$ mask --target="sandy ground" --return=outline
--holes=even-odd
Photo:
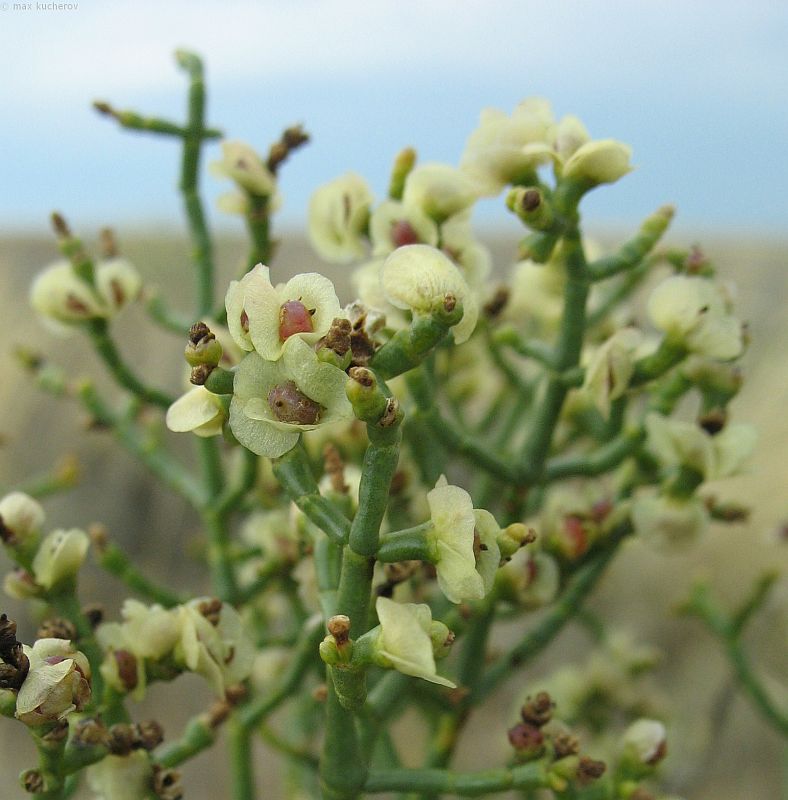
[[[673,745],[666,767],[675,791],[695,800],[733,800],[744,796],[766,800],[780,796],[781,742],[740,696],[731,701],[722,727],[710,726],[710,713],[728,684],[726,665],[718,647],[696,622],[674,617],[673,605],[685,595],[692,576],[701,571],[711,576],[722,598],[734,603],[764,567],[786,562],[786,548],[775,545],[769,535],[788,514],[785,455],[788,444],[788,364],[786,353],[788,338],[786,247],[779,242],[751,243],[730,237],[704,243],[724,276],[738,282],[740,315],[750,323],[753,344],[745,360],[746,385],[734,405],[734,417],[757,424],[762,438],[748,473],[720,486],[721,498],[744,498],[754,509],[748,525],[719,529],[691,553],[667,557],[647,551],[635,542],[625,548],[596,594],[591,606],[609,619],[661,647],[666,655],[657,673],[658,684],[674,710]],[[101,433],[85,433],[81,411],[38,392],[7,354],[0,389],[0,490],[48,468],[64,453],[75,452],[83,466],[83,480],[75,493],[47,500],[46,507],[53,526],[79,526],[101,519],[141,565],[159,579],[200,592],[208,589],[201,569],[185,556],[197,522],[185,504],[149,482],[144,470]],[[3,355],[20,343],[40,350],[76,375],[100,375],[101,367],[80,338],[59,340],[42,329],[27,307],[26,290],[35,272],[55,257],[54,245],[47,239],[0,237],[0,306]],[[494,701],[492,710],[471,724],[456,763],[468,769],[498,763],[506,754],[505,721],[512,718],[513,699],[561,659],[582,659],[588,640],[572,631],[562,637],[522,680],[511,681]],[[120,342],[131,360],[148,364],[151,372],[174,392],[182,381],[181,342],[167,334],[150,335],[143,326],[144,312],[132,308],[118,326]],[[162,284],[179,308],[189,308],[192,287],[175,284],[170,272],[187,264],[188,250],[176,236],[136,237],[124,244],[126,252],[139,266],[149,283]],[[138,712],[138,719],[153,714],[167,721],[167,732],[175,737],[189,716],[203,708],[210,698],[198,681],[184,678],[172,685],[156,685]],[[783,606],[763,613],[749,640],[768,678],[785,677],[787,590],[782,586]],[[0,773],[3,777],[2,797],[12,800],[26,796],[16,786],[15,773],[34,762],[32,747],[20,727],[5,720],[0,726]],[[185,770],[186,797],[195,800],[224,797],[225,774],[221,753],[214,751],[199,758]],[[123,588],[90,567],[83,582],[82,597],[103,602],[112,616],[124,596]],[[276,263],[283,265],[281,275],[318,268],[317,262],[300,239],[285,238]],[[282,796],[277,771],[261,752],[266,799]],[[218,254],[228,276],[242,251],[239,242],[222,241]],[[35,627],[16,602],[4,600],[4,608],[20,622],[20,635],[30,641]],[[509,263],[512,242],[497,241],[498,264]],[[166,434],[170,443],[189,457],[189,438]],[[419,756],[420,736],[411,734],[410,759]],[[342,288],[346,279],[334,270],[332,276]],[[479,748],[474,730],[490,745]]]

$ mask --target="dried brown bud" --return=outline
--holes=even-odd
[[[703,414],[699,417],[698,422],[699,426],[705,431],[712,436],[717,434],[722,431],[725,426],[727,419],[727,414],[725,408],[714,408]]]
[[[92,523],[87,530],[89,536],[92,544],[98,554],[101,555],[105,552],[108,544],[108,529],[103,523]]]
[[[570,755],[576,755],[579,751],[579,742],[577,738],[571,734],[562,732],[557,734],[552,738],[554,754],[556,759],[560,759]]]
[[[335,615],[328,620],[327,625],[328,632],[334,637],[337,647],[341,647],[349,642],[350,620],[346,615]]]
[[[135,747],[136,739],[137,741],[135,726],[124,723],[118,723],[110,726],[107,736],[107,746],[111,753],[115,755],[128,755]]]
[[[74,640],[77,636],[76,628],[71,621],[61,617],[57,617],[42,621],[38,629],[36,638],[40,639],[45,638],[52,638],[68,640]]]
[[[517,752],[519,757],[527,760],[537,758],[543,754],[544,750],[544,735],[538,727],[525,723],[519,723],[508,731],[508,737],[511,744]]]
[[[237,705],[245,699],[248,693],[247,687],[239,683],[227,687],[225,693],[225,699],[229,704],[233,706]]]
[[[213,370],[215,366],[207,364],[200,364],[193,367],[190,376],[190,382],[194,385],[203,386]]]
[[[602,761],[592,759],[586,756],[582,756],[577,767],[576,776],[580,785],[585,785],[597,779],[603,775],[606,769],[606,764]]]
[[[15,621],[11,620],[5,613],[0,616],[0,657],[5,658],[6,654],[17,644],[16,634],[17,628]]]
[[[450,314],[456,308],[457,300],[456,296],[452,292],[447,292],[444,296],[443,306],[445,311]]]
[[[297,124],[286,129],[282,134],[279,140],[271,146],[266,164],[269,171],[275,175],[283,162],[289,157],[290,153],[307,143],[310,138],[301,125]]]
[[[32,769],[27,771],[21,776],[20,781],[22,786],[25,791],[31,794],[39,794],[43,792],[45,787],[44,777],[39,770]]]
[[[155,749],[164,739],[164,732],[162,726],[156,720],[149,720],[138,723],[134,726],[135,730],[135,746],[148,751]]]
[[[324,345],[336,353],[340,357],[345,355],[351,348],[351,339],[352,327],[350,321],[344,318],[335,318],[332,323],[323,341]]]
[[[77,722],[74,726],[74,730],[72,738],[72,742],[77,745],[86,746],[93,746],[105,743],[107,741],[108,733],[107,729],[99,719],[93,718],[86,718]]]
[[[215,338],[209,327],[206,323],[200,321],[195,323],[190,327],[188,336],[190,343],[196,346],[198,344],[206,337]]]
[[[400,407],[399,402],[395,397],[387,398],[385,410],[378,423],[380,427],[384,428],[392,426],[396,424],[400,415]]]
[[[109,227],[105,227],[100,230],[99,235],[99,246],[102,257],[108,259],[117,257],[119,252],[113,229]]]
[[[55,233],[58,238],[68,238],[71,236],[71,232],[67,222],[63,216],[58,212],[53,212],[51,215],[51,223]]]
[[[153,791],[160,800],[182,800],[183,795],[183,791],[180,784],[181,776],[177,770],[164,768],[159,765],[154,764],[153,768],[154,772],[153,777]]]
[[[82,613],[87,619],[92,629],[95,629],[103,621],[105,613],[103,605],[96,603],[86,605],[82,609]]]
[[[54,723],[53,727],[48,730],[41,738],[43,742],[54,743],[61,742],[68,737],[69,729],[69,724],[67,720],[63,719]]]
[[[521,716],[524,722],[538,727],[542,727],[550,721],[554,705],[548,693],[543,691],[538,693],[533,698],[529,696],[521,709]]]
[[[326,684],[320,684],[314,688],[312,692],[312,696],[314,700],[321,703],[326,701],[328,696],[328,689]]]
[[[337,447],[331,443],[327,443],[323,450],[324,469],[330,480],[332,491],[341,494],[346,494],[350,491],[344,479],[344,463]]]
[[[495,292],[488,302],[483,307],[483,313],[490,319],[494,319],[498,317],[508,303],[510,296],[510,291],[508,287],[504,286],[500,286],[496,288]]]
[[[367,387],[371,387],[375,385],[375,379],[373,374],[368,368],[357,366],[355,367],[351,367],[348,371],[348,376],[361,385]]]

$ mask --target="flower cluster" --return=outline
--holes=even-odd
[[[198,598],[188,603],[168,610],[156,604],[149,607],[135,600],[126,600],[122,609],[123,623],[105,623],[98,629],[98,640],[107,654],[100,670],[107,683],[121,693],[133,693],[138,700],[144,695],[150,674],[163,674],[190,671],[203,676],[219,697],[224,697],[227,688],[244,680],[251,672],[254,653],[250,639],[237,612],[232,606],[207,598]]]

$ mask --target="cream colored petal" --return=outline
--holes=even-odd
[[[726,426],[723,430],[712,438],[715,465],[711,478],[722,478],[737,474],[754,451],[758,438],[758,432],[754,426],[745,424],[732,424]]]
[[[189,432],[216,420],[217,416],[222,417],[221,409],[217,402],[217,397],[202,386],[196,386],[178,399],[168,409],[165,418],[165,423],[170,430],[176,432]],[[221,420],[218,429],[221,431]]]
[[[279,457],[293,448],[296,444],[300,435],[298,429],[292,430],[282,430],[273,425],[268,421],[252,419],[244,413],[245,402],[234,398],[231,402],[229,424],[234,435],[241,445],[258,455],[274,458]]]
[[[74,669],[74,659],[66,659],[55,664],[40,663],[35,669],[31,669],[18,693],[16,709],[17,716],[32,712],[45,702],[50,695],[63,681],[67,680],[69,675]]]
[[[332,413],[332,418],[352,416],[352,408],[345,392],[347,376],[342,370],[335,366],[319,360],[313,348],[300,337],[291,337],[286,343],[283,354],[283,359],[287,374],[291,377],[302,392]]]
[[[454,687],[453,683],[437,675],[431,640],[420,624],[416,613],[406,604],[400,604],[380,596],[376,602],[376,609],[381,626],[380,643],[380,652],[387,659],[402,673],[427,680],[442,685]]]
[[[476,569],[482,579],[485,595],[492,589],[498,569],[500,565],[501,555],[497,539],[500,529],[494,517],[489,511],[482,509],[474,509],[475,525],[482,547],[476,560]]]
[[[300,300],[308,310],[315,310],[312,316],[313,332],[308,334],[299,334],[299,337],[311,342],[316,341],[326,333],[335,318],[342,316],[341,308],[333,282],[320,273],[311,272],[298,274],[288,281],[283,290],[279,292],[280,304],[289,300]]]

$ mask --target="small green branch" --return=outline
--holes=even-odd
[[[689,354],[682,344],[672,342],[664,338],[657,349],[653,353],[638,360],[635,364],[635,368],[629,385],[633,387],[638,386],[660,377],[682,361]]]
[[[174,402],[174,398],[159,390],[145,385],[132,371],[124,361],[109,333],[108,323],[102,319],[94,319],[86,323],[86,328],[94,348],[105,364],[117,383],[131,393],[142,402],[150,403],[166,409]]]
[[[246,271],[250,270],[259,263],[268,265],[271,254],[270,227],[270,197],[247,193],[248,209],[245,218],[251,246],[246,263]]]
[[[179,316],[168,307],[165,301],[160,295],[156,294],[147,301],[146,309],[150,317],[163,329],[183,337],[187,335],[191,325],[192,321],[183,316]]]
[[[742,627],[762,604],[773,581],[772,576],[765,576],[759,583],[751,596],[736,614],[728,616],[714,603],[708,586],[704,584],[696,584],[687,603],[682,607],[682,611],[698,617],[723,645],[737,681],[739,685],[765,720],[784,736],[788,738],[788,713],[779,708],[774,699],[770,696],[759,677],[755,673],[742,645],[740,638]]]
[[[135,456],[155,475],[167,486],[186,499],[195,507],[200,509],[205,499],[202,487],[184,467],[172,458],[159,446],[150,442],[128,417],[119,415],[108,407],[90,382],[85,382],[78,389],[79,399],[98,425],[111,430],[123,447]]]
[[[253,800],[256,796],[254,771],[252,763],[252,731],[241,723],[236,715],[227,722],[228,736],[228,747],[231,757],[230,767],[231,785],[230,800]]]
[[[93,106],[96,111],[103,115],[111,117],[117,121],[120,126],[128,130],[152,133],[183,138],[189,134],[189,130],[180,125],[161,118],[144,116],[134,111],[116,109],[108,103],[103,101],[94,101]],[[217,129],[205,128],[202,133],[205,140],[222,138],[223,132]]]
[[[212,245],[199,192],[199,171],[202,145],[206,137],[204,124],[205,88],[202,62],[195,54],[180,50],[175,55],[180,66],[189,74],[188,121],[183,138],[183,146],[180,185],[193,246],[193,255],[196,268],[198,292],[197,312],[199,317],[209,316],[213,308],[214,272]]]
[[[313,770],[317,770],[319,763],[318,757],[304,747],[295,744],[285,739],[270,727],[265,725],[259,725],[259,732],[262,740],[272,748],[285,755],[290,759],[297,761]]]
[[[388,379],[404,373],[420,365],[431,351],[446,339],[450,327],[460,320],[462,315],[462,306],[458,303],[454,310],[443,315],[427,316],[419,316],[414,319],[408,329],[399,331],[375,353],[370,365],[378,375],[384,379]]]
[[[491,340],[494,345],[508,347],[520,355],[534,360],[551,370],[556,367],[556,356],[552,349],[544,342],[537,340],[524,340],[514,328],[508,327],[500,329],[492,334]]]
[[[563,593],[536,627],[501,657],[486,671],[473,695],[473,702],[478,704],[519,668],[531,660],[553,641],[563,628],[580,610],[583,602],[592,591],[616,552],[618,543],[629,530],[628,524],[612,536],[612,542],[606,546],[604,550],[592,556],[572,577]]]
[[[154,755],[154,762],[166,768],[174,768],[194,757],[204,750],[212,746],[216,739],[217,733],[216,728],[211,726],[206,714],[201,714],[189,721],[181,738],[160,747]]]
[[[125,553],[112,542],[108,542],[99,549],[97,559],[99,565],[120,580],[130,589],[149,601],[157,603],[167,608],[173,607],[185,601],[183,597],[165,587],[156,584],[139,571]]]
[[[412,560],[432,561],[435,555],[432,551],[426,533],[434,527],[430,521],[408,529],[391,532],[382,536],[377,554],[377,558],[380,562],[389,563]]]
[[[316,617],[305,624],[298,642],[293,650],[292,657],[285,672],[279,680],[277,686],[269,694],[251,701],[238,712],[241,724],[248,728],[255,727],[284,702],[297,692],[308,669],[316,662],[319,643],[323,637],[324,631],[322,620]]]
[[[274,474],[291,499],[304,514],[333,540],[341,544],[347,541],[350,531],[350,522],[336,505],[321,495],[310,466],[307,454],[300,442],[288,453],[272,462]]]
[[[462,773],[439,769],[411,769],[375,770],[370,773],[363,790],[371,794],[395,791],[466,796],[482,796],[492,793],[518,789],[522,790],[539,788],[549,786],[547,772],[542,762],[533,762],[506,769]]]
[[[639,429],[635,431],[625,433],[606,443],[590,453],[577,456],[564,456],[553,458],[546,463],[544,473],[544,481],[548,483],[571,477],[584,476],[588,477],[600,475],[613,469],[619,465],[627,458],[634,454],[643,443],[645,436],[645,432]]]
[[[638,266],[651,251],[666,231],[674,215],[674,208],[670,206],[664,206],[646,219],[638,232],[633,238],[623,245],[617,253],[599,259],[589,265],[589,274],[592,281],[603,280]]]

